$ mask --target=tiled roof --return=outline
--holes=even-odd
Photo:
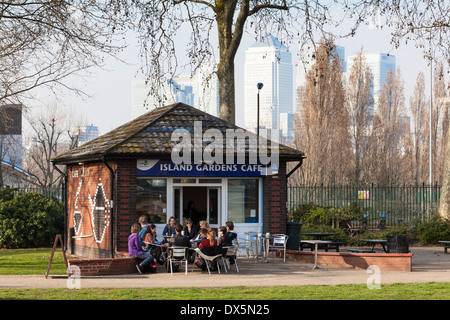
[[[101,160],[105,155],[108,159],[119,158],[170,157],[173,146],[180,142],[171,142],[172,133],[177,129],[184,129],[190,132],[193,146],[194,144],[194,121],[201,121],[203,132],[212,128],[220,130],[223,134],[224,146],[223,153],[225,154],[226,147],[225,143],[226,129],[243,129],[225,121],[183,103],[176,103],[168,106],[157,108],[103,135],[84,144],[77,148],[56,156],[52,161],[58,164],[64,164],[88,161]],[[304,156],[303,152],[294,149],[280,144],[279,149],[280,159],[298,160]],[[246,135],[257,138],[254,133],[245,131]],[[204,148],[212,142],[203,142]],[[248,155],[248,144],[246,150]]]

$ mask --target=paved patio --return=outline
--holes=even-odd
[[[238,260],[240,273],[236,273],[234,266],[228,274],[215,272],[210,275],[196,268],[193,273],[190,265],[188,276],[183,272],[172,274],[164,272],[163,266],[158,266],[158,273],[142,275],[136,274],[117,276],[82,277],[80,281],[81,288],[90,288],[94,287],[115,288],[176,287],[194,287],[198,286],[207,287],[243,286],[314,285],[361,284],[366,284],[369,277],[373,275],[365,270],[334,268],[329,267],[312,270],[310,264],[289,261],[285,263],[279,258],[271,258],[267,264],[262,260],[255,262],[251,259],[242,258]],[[408,272],[380,271],[380,278],[381,284],[397,283],[450,282],[450,254],[445,254],[443,247],[411,247],[410,249],[413,254],[412,271]],[[67,279],[60,277],[47,278],[43,276],[0,276],[0,288],[67,288]]]

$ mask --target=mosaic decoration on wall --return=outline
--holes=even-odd
[[[111,207],[110,202],[107,198],[101,176],[96,178],[92,174],[93,169],[72,170],[72,179],[81,179],[78,181],[74,181],[77,186],[72,217],[75,234],[78,239],[94,237],[95,243],[103,243],[107,228],[110,226],[111,216]]]
[[[89,201],[91,208],[91,218],[95,240],[98,243],[102,243],[107,228],[109,227],[111,218],[111,209],[103,187],[103,183],[98,183],[94,197],[89,194]]]

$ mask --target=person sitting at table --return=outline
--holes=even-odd
[[[175,228],[176,232],[175,236],[170,238],[168,250],[172,247],[186,247],[190,248],[191,247],[191,243],[189,237],[185,235],[182,235],[181,232],[183,231],[183,227],[181,224],[177,224]],[[190,260],[190,256],[191,252],[192,251],[188,250],[188,260]],[[169,264],[166,265],[167,271],[170,271],[169,266]],[[177,268],[174,270],[176,271],[179,269]],[[176,267],[180,267],[177,264]]]
[[[148,217],[145,215],[141,215],[138,220],[141,227],[141,230],[138,235],[139,242],[144,249],[146,246],[144,243],[144,238],[149,224],[148,221]]]
[[[227,221],[226,223],[226,227],[223,227],[219,228],[219,233],[221,228],[223,233],[222,240],[219,236],[219,243],[222,247],[228,247],[233,246],[233,240],[237,238],[237,233],[234,232],[234,225],[232,221]],[[230,257],[230,264],[234,264],[235,262],[233,257]],[[225,257],[227,250],[228,249],[224,248],[226,249],[222,249],[222,253]]]
[[[207,239],[208,229],[204,228],[201,228],[199,231],[198,235],[193,239],[190,241],[197,244],[197,246],[205,239]]]
[[[183,231],[183,227],[181,224],[177,224],[175,228],[176,232],[175,236],[170,238],[169,243],[169,247],[177,246],[184,247],[191,247],[191,243],[189,237],[185,235],[182,235],[181,232]]]
[[[214,230],[210,229],[208,230],[207,231],[207,238],[202,240],[202,241],[199,245],[200,251],[204,254],[210,256],[214,256],[220,254],[221,254],[221,246],[218,245],[218,242],[215,236],[215,234]],[[206,261],[203,260],[205,259],[201,259],[201,266],[202,270],[206,271]],[[212,270],[216,269],[216,265],[212,266]]]
[[[203,253],[207,255],[215,255],[220,254],[221,247],[218,246],[218,242],[215,236],[215,234],[214,230],[210,229],[207,232],[207,238],[203,239],[199,246],[198,246]]]
[[[189,238],[190,239],[194,239],[198,235],[200,227],[198,225],[194,225],[193,222],[194,221],[190,218],[187,218],[185,224],[186,222],[186,226],[184,228],[184,232]]]
[[[136,223],[131,226],[131,233],[128,239],[128,252],[130,257],[134,257],[140,259],[141,261],[136,267],[139,273],[143,273],[146,266],[153,261],[154,257],[150,254],[142,249],[142,247],[139,242],[138,235],[141,229],[140,224]]]
[[[225,239],[226,246],[232,246],[233,244],[233,240],[237,239],[237,234],[234,230],[234,225],[232,221],[227,221],[225,225],[227,230],[227,231],[224,236],[225,238]]]
[[[173,234],[173,237],[176,233],[175,229],[176,223],[175,217],[171,216],[169,219],[169,221],[164,228],[162,233],[163,237],[164,238],[163,243],[168,242],[168,238],[170,238]]]
[[[145,247],[147,251],[148,252],[153,255],[156,260],[159,264],[163,264],[164,260],[162,256],[162,247],[153,245],[151,244],[161,245],[161,242],[157,240],[156,226],[154,224],[150,224],[152,225],[149,225],[145,233],[144,238],[144,243],[146,247]]]
[[[218,232],[219,238],[218,236],[218,240],[219,246],[220,244],[223,248],[223,246],[227,246],[224,243],[224,235],[226,234],[227,230],[225,226],[221,226],[220,228],[219,226]]]
[[[202,220],[201,222],[200,220],[199,226],[199,230],[206,229],[206,230],[210,229],[208,222],[206,220]],[[194,242],[195,241],[199,240],[203,238],[203,235],[202,237],[200,234],[200,230],[199,233],[196,237],[193,238]],[[207,233],[206,231],[206,236],[204,236],[205,237],[207,237]]]

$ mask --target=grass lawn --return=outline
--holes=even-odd
[[[44,275],[50,259],[52,248],[31,248],[29,249],[4,249],[0,250],[0,275]],[[66,274],[66,269],[61,249],[56,249],[50,271],[51,274]]]
[[[317,286],[310,285],[300,286],[249,287],[205,288],[198,287],[194,288],[136,288],[118,289],[100,288],[78,289],[0,289],[0,299],[13,300],[23,299],[28,300],[193,300],[206,300],[210,299],[217,300],[280,300],[450,300],[450,282],[440,283],[396,284],[382,285],[380,289],[368,289],[365,284],[353,285]],[[0,250],[0,275],[44,275],[50,258],[51,248]],[[65,266],[61,251],[57,250],[51,267],[50,274],[65,274]]]

